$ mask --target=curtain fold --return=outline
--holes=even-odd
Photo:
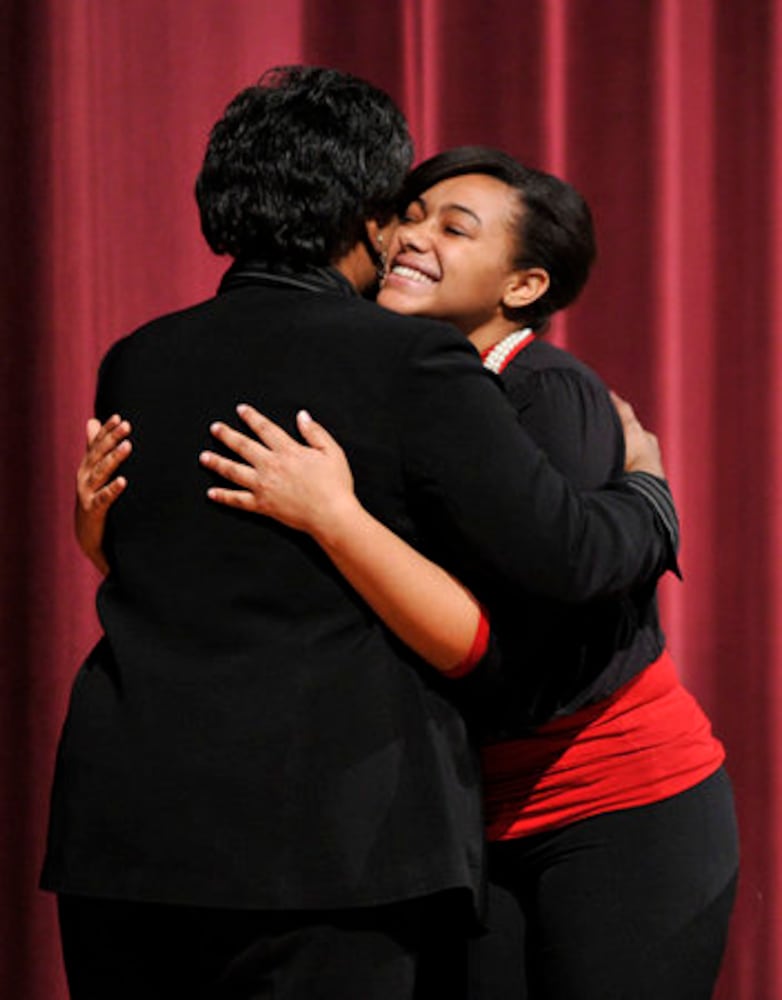
[[[0,292],[2,315],[0,614],[4,657],[0,680],[0,771],[3,792],[0,843],[0,993],[36,1000],[65,998],[52,900],[36,890],[56,741],[74,672],[99,632],[93,605],[96,577],[70,538],[73,483],[100,358],[111,342],[151,316],[211,295],[225,263],[211,257],[200,236],[192,189],[209,128],[233,94],[272,64],[306,61],[349,69],[389,90],[408,114],[420,157],[458,143],[489,143],[566,177],[584,193],[595,212],[600,258],[587,290],[550,335],[591,362],[658,433],[682,516],[684,584],[666,580],[663,597],[666,628],[680,670],[726,743],[742,829],[743,865],[737,909],[717,997],[726,1000],[782,997],[782,868],[776,842],[782,820],[782,753],[775,738],[782,701],[782,403],[778,388],[782,374],[782,231],[776,219],[782,196],[782,4],[779,0],[448,0],[393,0],[378,6],[354,0],[137,0],[117,5],[95,0],[4,0],[0,22],[0,134],[3,138],[0,195],[5,225]]]

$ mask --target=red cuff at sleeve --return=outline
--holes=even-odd
[[[446,673],[448,677],[454,679],[463,677],[474,669],[486,653],[489,645],[490,629],[490,622],[487,610],[481,604],[480,611],[480,616],[475,635],[472,645],[466,657],[451,670]]]

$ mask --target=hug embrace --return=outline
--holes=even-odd
[[[591,215],[573,187],[491,148],[463,146],[415,167],[405,120],[386,94],[334,69],[291,67],[272,71],[233,100],[211,134],[196,190],[205,239],[232,261],[214,298],[148,324],[115,344],[103,360],[78,483],[77,529],[83,548],[105,574],[97,599],[104,635],[78,673],[59,749],[42,885],[57,893],[66,968],[72,997],[423,998],[444,995],[542,1000],[710,996],[723,950],[737,872],[737,836],[723,749],[666,652],[655,601],[655,582],[676,564],[678,524],[655,440],[589,368],[543,338],[550,316],[577,298],[596,255]]]

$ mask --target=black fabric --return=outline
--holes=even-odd
[[[678,518],[669,492],[657,477],[648,473],[637,471],[626,475],[625,482],[629,487],[645,496],[650,502],[669,531],[674,549],[678,552],[680,539]],[[681,578],[681,574],[678,564],[670,568]]]
[[[487,932],[470,945],[470,1000],[710,1000],[723,954],[736,887],[738,864],[738,839],[731,786],[723,769],[691,790],[652,805],[601,815],[552,832],[489,845],[490,882]]]
[[[266,912],[205,909],[60,896],[57,905],[71,1000],[266,1000],[402,1000],[416,996],[416,975],[443,914],[443,903],[437,900],[342,912]]]
[[[496,742],[521,736],[554,717],[566,715],[611,695],[661,655],[665,644],[652,582],[616,596],[575,606],[530,593],[520,601],[518,595],[498,594],[492,605],[493,642],[493,672],[476,675],[465,687],[470,716],[483,742]],[[520,351],[500,375],[521,424],[554,464],[578,489],[594,489],[621,478],[624,462],[624,440],[621,425],[607,390],[598,376],[580,360],[544,340],[536,340]],[[641,474],[632,477],[631,489],[642,487],[677,540],[678,527],[669,496],[660,480]],[[657,489],[663,489],[657,505]]]
[[[294,434],[294,413],[303,406],[333,432],[348,454],[360,498],[369,510],[409,541],[442,553],[444,563],[480,593],[541,591],[561,599],[581,600],[655,578],[671,561],[670,541],[647,502],[624,487],[581,499],[519,429],[511,409],[463,336],[437,322],[402,318],[360,299],[318,286],[310,290],[246,277],[204,304],[154,321],[114,346],[102,363],[97,395],[97,416],[120,412],[133,426],[134,447],[124,470],[130,484],[110,515],[106,544],[111,571],[99,591],[98,607],[105,634],[77,675],[58,755],[43,887],[70,894],[215,907],[312,909],[378,905],[459,888],[477,898],[481,884],[483,849],[478,768],[462,717],[452,701],[455,687],[419,661],[385,630],[310,539],[270,521],[213,504],[205,496],[212,477],[197,461],[216,417],[232,422],[236,402],[251,402]]]
[[[289,273],[271,270],[262,264],[251,259],[236,260],[220,281],[219,292],[223,293],[251,285],[293,289],[314,292],[326,292],[350,298],[356,297],[358,293],[346,278],[337,269],[330,267],[314,267],[304,272]]]

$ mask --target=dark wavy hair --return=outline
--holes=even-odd
[[[408,175],[401,197],[402,210],[432,186],[451,177],[475,173],[496,177],[518,192],[519,210],[513,229],[516,245],[513,268],[542,267],[550,277],[550,287],[542,297],[524,308],[507,311],[512,319],[541,333],[546,329],[553,314],[574,301],[586,282],[596,255],[596,242],[591,212],[583,197],[568,183],[548,173],[525,165],[500,150],[483,146],[463,146],[446,151],[422,162]]]
[[[214,253],[253,259],[282,270],[331,264],[363,238],[366,219],[391,215],[413,156],[412,144],[404,116],[387,94],[367,82],[344,72],[320,67],[290,66],[267,70],[258,83],[243,90],[232,100],[212,130],[195,188],[203,234]]]

